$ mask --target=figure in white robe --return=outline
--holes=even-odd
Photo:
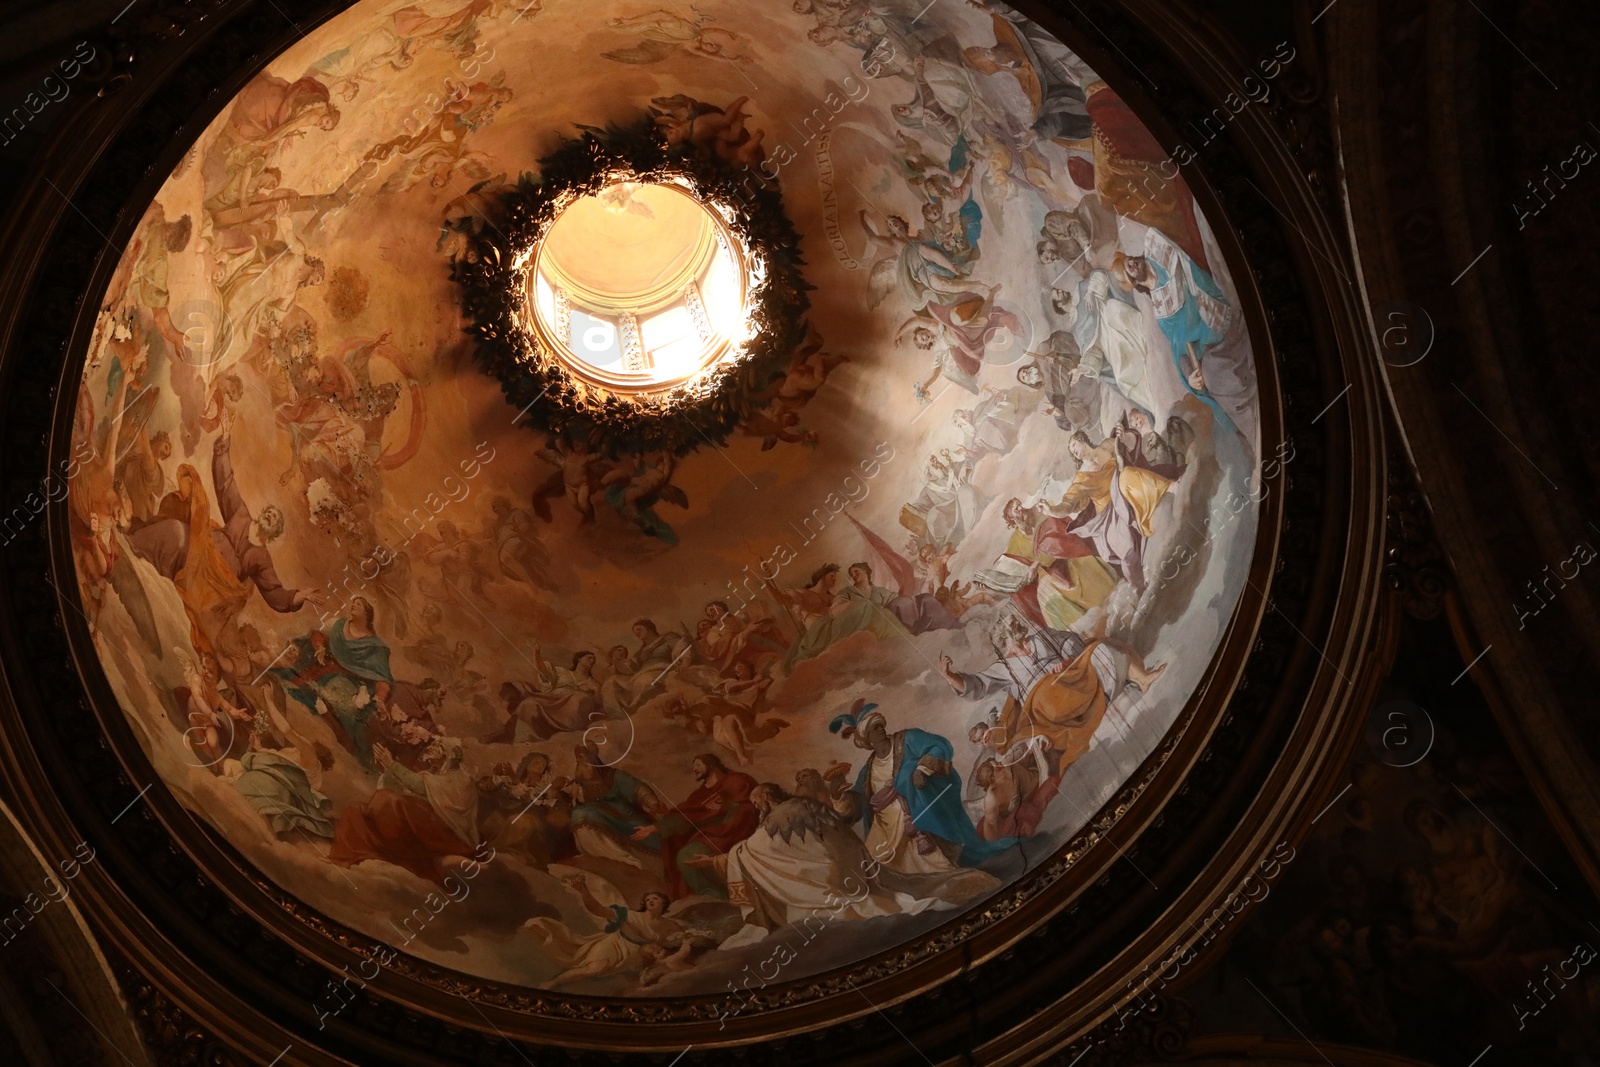
[[[294,305],[301,289],[320,285],[325,279],[325,265],[321,259],[308,253],[289,226],[281,226],[281,240],[226,259],[214,276],[222,326],[218,329],[208,361],[200,368],[208,381],[220,368],[227,368],[244,356],[272,316],[282,321]]]
[[[921,493],[902,509],[901,524],[926,542],[941,546],[958,544],[974,524],[981,508],[976,491],[968,481],[962,479],[959,472],[936,456],[931,456],[926,469],[927,481]]]
[[[746,925],[771,930],[812,919],[825,923],[840,919],[862,919],[922,910],[935,902],[900,896],[878,883],[878,866],[862,841],[841,815],[809,797],[792,797],[776,784],[762,783],[750,796],[763,818],[761,828],[723,856],[707,856],[695,861],[725,869],[731,902],[740,907]]]
[[[952,413],[952,424],[963,433],[968,454],[976,458],[989,454],[1006,455],[1016,446],[1022,422],[1036,404],[1027,384],[1003,391],[985,387],[980,392],[980,400],[970,409],[959,409]]]
[[[1148,350],[1145,320],[1129,293],[1116,283],[1109,272],[1097,270],[1078,284],[1077,291],[1055,290],[1051,304],[1057,312],[1068,318],[1082,356],[1070,380],[1095,379],[1107,384],[1134,405],[1154,415],[1157,409],[1147,381],[1146,366]]]
[[[639,971],[661,955],[653,949],[680,949],[685,935],[682,924],[666,915],[671,900],[661,892],[646,892],[638,910],[630,910],[623,904],[606,904],[597,900],[581,876],[571,876],[563,882],[579,896],[588,911],[606,923],[599,933],[576,934],[560,919],[535,917],[523,924],[541,940],[548,955],[565,968],[551,980],[557,986],[581,979],[622,972]]]

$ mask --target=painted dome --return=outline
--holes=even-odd
[[[1256,382],[1241,301],[1211,226],[1157,143],[1118,94],[1049,33],[999,3],[632,3],[362,0],[283,52],[226,106],[156,195],[106,295],[78,397],[71,524],[76,575],[103,669],[162,783],[268,881],[329,920],[415,958],[477,978],[571,995],[648,998],[726,992],[754,967],[796,981],[889,950],[982,908],[1091,821],[1171,733],[1219,651],[1250,567],[1259,498]],[[679,156],[750,182],[799,237],[781,252],[808,287],[788,304],[799,337],[772,371],[743,373],[730,425],[679,448],[633,451],[601,422],[559,422],[483,368],[464,276],[515,222],[514,201],[553,182],[552,153],[644,129]],[[698,373],[745,329],[774,344],[773,321],[744,317],[746,253],[724,217],[675,187],[594,176],[544,236],[525,292],[506,294],[566,347],[573,375]]]

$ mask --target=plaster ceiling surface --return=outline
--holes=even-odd
[[[684,273],[696,259],[708,259],[715,240],[715,227],[706,209],[666,186],[639,186],[621,210],[597,196],[580,198],[568,207],[541,246],[541,263],[558,271],[563,280],[623,305],[630,298],[650,296],[666,281]]]
[[[798,979],[890,949],[962,914],[1051,856],[1155,751],[1215,657],[1245,581],[1256,530],[1257,399],[1248,333],[1214,232],[1148,132],[1104,81],[1040,29],[999,4],[646,2],[367,2],[312,30],[246,85],[192,147],[151,204],[106,294],[78,398],[70,511],[78,586],[105,674],[159,779],[269,880],[328,918],[418,958],[482,979],[580,994],[646,997],[720,992],[785,942],[776,980]],[[774,179],[802,242],[813,338],[736,433],[683,456],[614,457],[538,435],[474,363],[450,269],[494,196],[580,128],[628,123],[653,110],[665,131]],[[891,738],[881,761],[829,725],[861,700],[877,704]],[[746,798],[758,781],[813,796],[763,815]],[[1115,433],[1134,407],[1149,412],[1148,432]],[[728,772],[708,788],[695,773],[719,762]]]

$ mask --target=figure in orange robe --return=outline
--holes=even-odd
[[[1093,123],[1094,159],[1092,169],[1081,156],[1069,162],[1069,172],[1078,185],[1099,191],[1101,201],[1119,214],[1160,231],[1204,270],[1210,270],[1197,221],[1193,196],[1167,152],[1118,94],[1103,85],[1088,97],[1086,107]]]

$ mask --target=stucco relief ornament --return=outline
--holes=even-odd
[[[518,422],[568,445],[577,444],[613,455],[665,452],[681,455],[725,438],[766,401],[763,393],[781,376],[806,335],[807,291],[798,239],[775,185],[757,185],[748,169],[667,141],[653,118],[624,127],[588,128],[539,161],[537,172],[477,198],[488,210],[467,225],[452,260],[452,277],[461,288],[464,318],[481,366],[500,381]]]

